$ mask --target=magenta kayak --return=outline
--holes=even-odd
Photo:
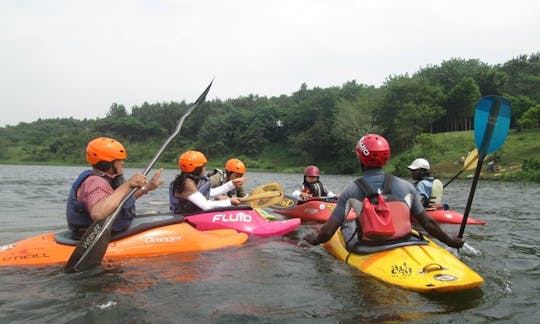
[[[185,215],[185,219],[199,230],[232,229],[255,236],[262,237],[281,236],[293,231],[299,227],[301,223],[300,218],[295,218],[284,220],[268,220],[264,217],[255,209],[248,207],[229,207],[194,213]]]

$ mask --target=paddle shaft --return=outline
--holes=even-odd
[[[464,166],[461,170],[446,183],[444,184],[443,188],[445,188],[454,180],[463,172],[473,165],[472,164],[478,161],[478,155],[477,155],[467,163]]]
[[[488,122],[481,143],[480,147],[478,149],[478,162],[473,179],[473,180],[467,201],[467,204],[464,213],[458,236],[462,238],[466,226],[474,195],[476,187],[480,174],[483,162],[491,142],[491,140],[494,131],[501,106],[500,100],[493,100],[491,108],[489,114]]]
[[[278,196],[279,196],[282,194],[278,191],[268,191],[266,192],[253,195],[244,198],[240,198],[238,199],[242,202],[248,202],[263,199],[270,198]]]
[[[104,220],[94,222],[87,230],[76,247],[64,269],[65,272],[74,272],[84,270],[95,266],[101,263],[110,239],[112,225],[119,214],[124,203],[134,195],[138,188],[136,187],[131,189],[127,195],[122,200],[113,213]],[[148,174],[170,142],[178,135],[185,119],[190,115],[192,111],[204,101],[209,90],[213,82],[213,79],[207,87],[199,97],[187,110],[177,123],[176,129],[174,131],[161,146],[142,173],[146,176]]]

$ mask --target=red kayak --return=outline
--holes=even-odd
[[[298,217],[305,221],[309,221],[326,222],[333,210],[334,210],[337,203],[337,199],[324,197],[318,198],[314,198],[305,202],[300,202],[287,196],[280,204],[271,206],[274,212],[290,217]],[[461,224],[464,215],[454,210],[444,210],[442,207],[434,209],[426,210],[427,214],[436,220],[439,224]],[[468,217],[467,224],[476,225],[482,225],[487,224],[487,222],[470,217]],[[356,216],[352,207],[347,217],[348,220],[353,220]]]
[[[426,209],[427,214],[434,218],[438,223],[445,224],[461,224],[464,215],[454,210],[445,210],[441,208],[437,209]],[[487,222],[470,217],[467,217],[467,224],[474,225],[482,225],[487,224]]]
[[[290,206],[286,206],[273,209],[273,212],[281,214],[290,217],[297,217],[304,221],[326,222],[335,208],[337,199],[333,198],[312,198],[311,200],[304,202],[297,202],[290,199],[292,203]],[[352,209],[351,209],[347,219],[352,220],[357,216]],[[285,204],[288,199],[284,199]]]

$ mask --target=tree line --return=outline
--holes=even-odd
[[[185,122],[180,134],[163,154],[160,160],[173,164],[181,152],[190,149],[201,150],[211,160],[224,160],[231,157],[238,157],[254,168],[279,169],[315,164],[325,166],[326,172],[353,173],[359,168],[352,151],[361,134],[372,132],[383,134],[390,142],[393,152],[400,152],[411,148],[420,134],[469,130],[473,129],[474,107],[478,99],[486,95],[500,95],[510,100],[512,107],[511,128],[518,129],[540,126],[540,52],[529,55],[521,55],[502,64],[490,65],[475,59],[452,58],[437,65],[423,67],[412,75],[390,75],[380,87],[358,83],[354,80],[330,88],[309,87],[305,83],[290,95],[267,97],[253,94],[232,99],[208,101],[194,111]],[[33,122],[0,128],[0,161],[84,164],[84,149],[88,141],[99,136],[113,137],[123,142],[128,151],[128,162],[144,164],[150,159],[166,137],[174,130],[178,118],[188,107],[186,101],[180,102],[144,103],[129,110],[121,104],[113,103],[104,118],[78,120],[73,118],[39,119]]]

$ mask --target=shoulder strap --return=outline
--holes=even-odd
[[[374,192],[369,185],[363,178],[364,177],[359,177],[354,181],[364,193],[366,196],[367,197],[372,197],[377,196],[377,193]]]

